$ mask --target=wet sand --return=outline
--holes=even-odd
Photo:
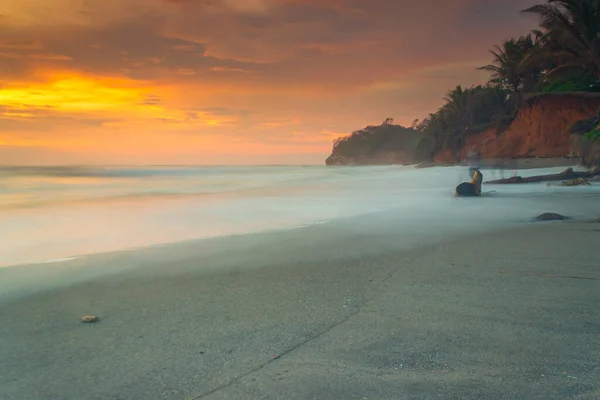
[[[338,229],[326,225],[299,230],[161,247],[140,251],[108,254],[70,262],[74,270],[115,267],[110,273],[54,284],[51,289],[0,302],[0,398],[24,400],[117,399],[494,399],[600,399],[600,246],[600,223],[568,221],[524,224],[522,228],[452,239],[410,250],[395,244],[393,235]],[[80,315],[95,314],[102,318],[97,324],[80,324]],[[0,279],[16,279],[16,271],[0,270]]]

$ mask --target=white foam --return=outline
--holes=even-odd
[[[65,258],[60,258],[45,260],[40,261],[35,263],[36,264],[45,264],[58,263],[75,260],[79,258],[80,257],[63,257]]]

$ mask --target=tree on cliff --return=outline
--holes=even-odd
[[[518,38],[509,40],[491,50],[493,62],[478,69],[491,72],[491,78],[487,85],[463,89],[460,85],[447,93],[444,106],[420,123],[419,128],[425,135],[418,148],[424,151],[429,148],[433,153],[444,150],[456,152],[463,147],[466,136],[495,126],[499,132],[514,119],[526,93],[541,91],[572,90],[588,90],[591,82],[600,80],[600,0],[547,0],[545,4],[533,6],[522,12],[538,15],[540,29]]]
[[[416,135],[418,144],[414,150],[418,159],[430,159],[437,151],[450,150],[457,154],[463,146],[467,135],[478,133],[495,126],[498,133],[510,124],[515,117],[525,94],[533,92],[590,90],[594,83],[600,84],[600,0],[547,0],[545,4],[530,7],[522,12],[536,15],[539,19],[539,30],[534,30],[528,35],[509,40],[492,50],[493,59],[491,63],[478,69],[491,72],[491,78],[487,84],[466,88],[459,85],[447,92],[443,106],[419,123],[415,123],[410,132],[418,131],[422,135]],[[335,142],[333,154],[365,158],[404,146],[398,143],[409,143],[409,128],[396,127],[391,119],[378,127],[367,127]],[[404,132],[400,136],[392,132]]]
[[[524,10],[523,12],[537,15],[544,34],[544,45],[539,47],[534,53],[533,62],[538,63],[553,63],[554,67],[545,71],[546,78],[565,72],[574,71],[592,74],[596,81],[600,80],[600,0],[548,0],[546,4],[537,5]]]
[[[512,118],[514,106],[510,90],[492,84],[484,86],[480,85],[464,89],[460,85],[448,92],[444,99],[446,103],[435,112],[431,114],[420,123],[417,128],[423,135],[418,147],[419,153],[423,156],[428,150],[431,154],[446,149],[456,151],[461,148],[467,135],[480,132],[492,126],[497,126]]]
[[[540,64],[526,63],[532,51],[540,46],[543,40],[543,34],[537,31],[532,34],[515,39],[511,39],[505,42],[501,47],[496,45],[494,50],[490,50],[494,58],[491,64],[483,66],[477,69],[490,71],[492,78],[490,84],[497,85],[513,93],[526,92],[532,91],[543,75],[543,71]]]
[[[491,52],[494,57],[492,63],[478,69],[491,72],[490,84],[498,85],[511,91],[515,97],[515,107],[519,106],[524,94],[532,92],[547,91],[570,91],[589,90],[591,85],[600,80],[600,0],[548,0],[545,4],[537,5],[523,10],[524,13],[535,14],[539,19],[540,29],[532,31],[529,35],[507,41],[500,46],[496,46]]]
[[[334,142],[332,156],[339,157],[358,163],[376,163],[381,161],[386,155],[386,153],[394,153],[398,154],[404,151],[407,155],[411,155],[411,160],[405,159],[406,162],[411,161],[416,149],[420,137],[417,132],[413,129],[394,124],[392,118],[387,118],[381,125],[373,126],[368,126],[360,130],[355,131],[350,135],[338,138]]]

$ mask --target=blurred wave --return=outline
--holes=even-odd
[[[454,186],[469,178],[466,167],[419,168],[396,166],[380,166],[331,168],[316,166],[221,167],[101,167],[69,166],[65,167],[0,167],[0,266],[37,262],[162,243],[276,229],[290,229],[325,221],[389,211],[402,226],[402,231],[415,237],[398,237],[398,240],[418,240],[418,235],[435,234],[443,228],[448,232],[468,232],[478,229],[493,229],[508,223],[521,223],[542,212],[556,212],[574,216],[592,215],[596,212],[600,186],[559,187],[540,184],[483,186],[485,197],[474,199],[458,199],[454,197]],[[519,171],[522,176],[558,172],[563,168]]]

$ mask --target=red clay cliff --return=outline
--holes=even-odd
[[[487,130],[481,133],[469,135],[466,139],[460,155],[460,159],[465,159],[467,152],[471,149],[478,151],[482,158],[515,158],[538,157],[565,157],[577,152],[573,145],[573,141],[569,129],[573,123],[592,116],[597,113],[600,108],[600,93],[548,93],[532,96],[526,99],[515,119],[507,129],[498,135],[495,128]],[[457,162],[456,157],[451,151],[444,151],[434,155],[434,161],[449,163]]]

